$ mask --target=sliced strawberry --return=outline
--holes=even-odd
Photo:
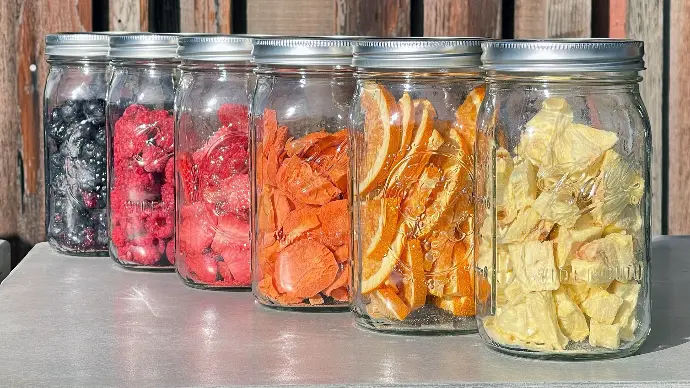
[[[194,280],[203,283],[209,284],[215,282],[217,277],[217,255],[210,253],[203,254],[199,253],[197,254],[190,254],[185,256],[184,261],[188,271],[188,276]]]
[[[192,157],[189,153],[182,153],[177,156],[178,164],[178,168],[185,199],[188,202],[194,202],[198,200],[198,173],[197,168]]]
[[[217,230],[210,248],[216,252],[222,252],[236,245],[249,245],[249,223],[245,220],[232,215],[227,215],[218,218]]]
[[[181,252],[187,254],[201,254],[213,241],[215,233],[215,219],[202,209],[198,209],[196,204],[191,204],[182,206],[180,222],[178,226],[178,231],[180,246],[178,247]]]
[[[234,282],[238,285],[250,285],[251,281],[250,260],[250,251],[247,245],[236,245],[230,247],[221,253],[223,261],[218,262],[218,268],[219,272],[225,281],[234,279]]]

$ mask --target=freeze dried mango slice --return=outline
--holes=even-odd
[[[311,205],[323,205],[337,198],[342,192],[331,183],[330,181],[314,171],[308,163],[296,156],[285,159],[280,168],[277,175],[280,187],[295,201]]]
[[[316,209],[307,207],[304,208],[293,210],[286,217],[282,225],[283,241],[284,246],[290,245],[300,237],[306,234],[310,231],[318,228],[321,224],[317,215]]]
[[[276,288],[279,292],[302,299],[310,297],[329,287],[334,281],[338,273],[338,265],[331,251],[323,245],[313,240],[304,239],[296,242],[286,247],[277,254],[275,265],[275,282]]]
[[[404,298],[411,310],[413,310],[425,304],[427,291],[425,280],[424,263],[424,253],[418,240],[407,240],[404,253],[403,268],[403,275],[402,286]]]
[[[364,156],[360,163],[361,176],[359,178],[359,194],[363,195],[371,191],[384,181],[395,160],[401,144],[400,113],[393,97],[385,87],[372,83],[366,83],[363,89],[361,101],[361,107],[365,114],[364,122],[366,138]]]

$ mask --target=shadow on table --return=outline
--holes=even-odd
[[[690,304],[687,299],[690,295],[690,285],[688,272],[690,272],[690,236],[682,237],[663,237],[656,239],[653,243],[653,250],[651,270],[652,280],[651,296],[652,300],[651,322],[651,331],[647,339],[637,354],[643,354],[655,352],[681,345],[690,341]]]

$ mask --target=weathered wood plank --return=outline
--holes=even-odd
[[[424,7],[423,11],[424,19],[424,36],[476,36],[496,38],[501,38],[501,20],[502,0],[424,0]]]
[[[20,0],[5,0],[0,3],[0,180],[3,184],[0,190],[0,237],[7,238],[18,233],[17,223],[20,200],[18,186],[18,172],[17,151],[19,147],[19,138],[17,134],[20,123],[17,108],[19,104],[16,77],[17,73],[16,42],[20,13]]]
[[[149,30],[148,15],[148,0],[110,0],[109,5],[110,31],[119,31],[136,32]]]
[[[647,70],[643,74],[643,80],[640,87],[641,95],[648,112],[652,131],[652,144],[653,148],[652,163],[652,234],[657,235],[662,233],[663,181],[663,157],[664,153],[663,134],[663,110],[662,112],[664,59],[663,52],[663,0],[627,0],[627,4],[614,4],[615,3],[626,3],[626,0],[616,0],[611,3],[626,9],[625,18],[625,27],[626,37],[633,39],[645,41],[645,62]],[[612,35],[618,32],[617,22],[612,20]],[[685,163],[685,169],[690,169],[690,164]],[[687,159],[687,152],[683,152],[682,156]],[[690,233],[690,223],[689,228],[685,231]],[[614,12],[610,13],[614,18]]]
[[[335,0],[336,6],[336,18],[335,33],[339,35],[353,35],[399,37],[410,36],[410,0],[379,0],[375,1],[363,0]]]
[[[687,60],[690,55],[690,2],[683,0],[669,0],[671,9],[670,16],[670,30],[669,71],[668,90],[669,94],[668,131],[668,161],[669,165],[668,178],[668,234],[690,234],[690,179],[690,163],[688,163],[688,151],[690,147],[690,95],[690,67]]]
[[[16,234],[21,241],[32,244],[45,239],[44,221],[45,213],[42,116],[43,90],[48,67],[44,57],[44,36],[49,33],[64,31],[83,31],[91,26],[91,22],[83,23],[91,6],[91,0],[71,0],[67,2],[51,0],[11,0],[2,2],[2,11],[0,15],[0,64],[0,102],[0,179],[3,183],[0,195],[0,234]]]
[[[591,0],[515,0],[514,38],[554,38],[577,37],[585,38],[591,36],[591,13],[592,7]]]
[[[247,2],[247,32],[251,34],[305,35],[334,35],[335,5],[334,0],[293,0],[289,1],[277,0],[252,0]]]
[[[180,16],[181,32],[204,32],[229,34],[232,32],[231,25],[231,14],[232,0],[217,0],[212,2],[204,0],[180,0]]]

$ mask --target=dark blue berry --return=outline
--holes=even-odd
[[[85,139],[81,132],[76,128],[75,130],[69,137],[61,146],[60,150],[63,155],[72,157],[73,158],[77,158],[81,152],[81,148],[85,140]]]
[[[76,120],[80,120],[82,117],[82,102],[79,100],[69,100],[64,103],[60,109],[60,115],[62,120],[66,122],[72,122]]]
[[[58,172],[63,172],[65,167],[65,157],[63,154],[59,153],[54,153],[50,156],[51,170],[53,174],[54,174]]]
[[[81,148],[81,159],[88,161],[86,162],[91,162],[94,160],[97,150],[98,146],[95,141],[91,140],[86,140],[88,141],[85,141]]]
[[[50,123],[48,127],[48,133],[51,138],[55,139],[59,143],[63,142],[66,138],[69,130],[69,125],[61,121],[56,121]]]
[[[104,125],[101,125],[96,132],[94,136],[95,141],[100,145],[104,146],[105,148],[106,144],[106,129]]]
[[[92,119],[96,121],[104,120],[105,116],[105,101],[102,99],[94,99],[85,102],[83,107],[84,113],[87,119]]]

